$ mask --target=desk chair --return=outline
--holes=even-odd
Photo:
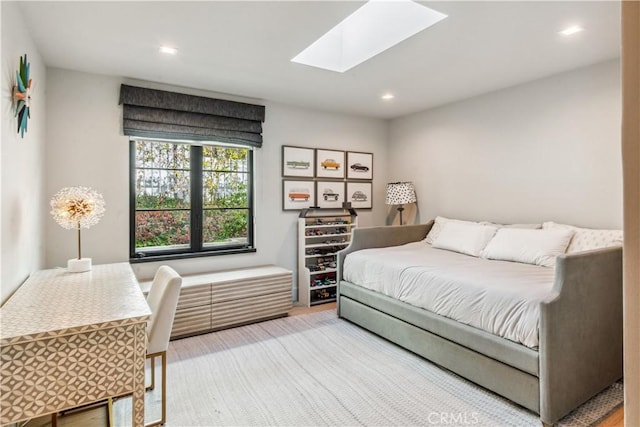
[[[151,384],[146,390],[151,390],[155,388],[155,359],[160,356],[162,369],[161,373],[162,383],[161,418],[146,425],[145,427],[164,425],[166,421],[166,354],[182,282],[182,278],[171,267],[161,266],[156,273],[146,300],[152,313],[147,325],[147,345],[146,358],[151,360]],[[113,425],[113,400],[109,398],[109,426]]]

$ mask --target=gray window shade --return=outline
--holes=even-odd
[[[212,140],[257,147],[262,146],[262,123],[265,117],[265,107],[263,106],[177,93],[125,85],[121,85],[120,99],[119,103],[123,105],[123,131],[125,135],[152,138],[199,140]]]

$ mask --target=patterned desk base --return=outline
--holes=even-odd
[[[0,386],[0,425],[25,420],[94,402],[110,397],[133,393],[133,426],[144,426],[144,369],[146,345],[145,338],[146,322],[122,325],[113,324],[104,328],[23,342],[3,345],[1,349]]]

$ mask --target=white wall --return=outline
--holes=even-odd
[[[554,221],[592,227],[622,228],[622,185],[620,127],[621,117],[620,66],[617,60],[561,74],[394,120],[390,124],[389,155],[389,180],[414,180],[418,195],[419,221],[423,222],[438,215],[474,220],[491,220],[499,222],[529,222]]]
[[[83,233],[83,255],[93,258],[93,264],[128,261],[129,229],[129,139],[122,135],[121,108],[118,104],[120,83],[130,83],[200,95],[229,99],[228,95],[172,87],[59,69],[49,69],[47,106],[49,113],[46,193],[48,197],[64,186],[81,185],[92,187],[102,193],[107,204],[107,211],[101,222]],[[255,153],[256,175],[256,253],[210,257],[166,262],[183,274],[273,263],[296,271],[297,212],[282,211],[281,145],[290,145],[374,152],[374,210],[360,212],[360,225],[382,225],[385,220],[384,196],[387,123],[381,120],[360,118],[308,110],[267,102],[263,136],[265,145]],[[75,237],[73,233],[58,226],[52,219],[48,219],[46,230],[46,267],[63,266],[75,253]],[[157,268],[158,262],[133,264],[134,269],[140,278],[151,277]],[[235,99],[247,102],[251,100]]]
[[[48,211],[47,202],[43,196],[44,176],[46,70],[38,51],[25,28],[23,18],[15,3],[0,3],[2,32],[1,51],[2,68],[0,125],[1,129],[0,168],[1,193],[0,197],[1,247],[0,258],[1,282],[1,293],[0,302],[4,302],[32,271],[42,268],[44,257],[43,235],[44,231],[44,218]],[[28,123],[28,130],[22,139],[17,132],[17,120],[12,103],[12,91],[20,58],[26,53],[31,67],[31,76],[33,80],[31,108],[31,118]]]

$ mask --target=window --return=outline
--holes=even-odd
[[[199,145],[175,141],[139,139],[133,139],[131,143],[131,197],[130,258],[139,260],[146,259],[154,260],[183,257],[256,251],[253,247],[253,163],[251,148],[211,143]]]

